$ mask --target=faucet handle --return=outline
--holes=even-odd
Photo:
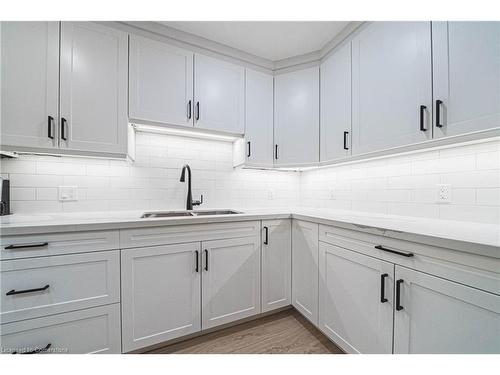
[[[203,195],[200,195],[200,200],[193,200],[192,203],[193,206],[198,206],[202,204],[203,202]]]

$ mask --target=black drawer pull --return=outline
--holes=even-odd
[[[265,238],[263,243],[266,245],[270,244],[269,243],[269,229],[266,225],[264,228],[265,232]]]
[[[403,306],[401,304],[401,284],[405,281],[402,279],[400,279],[396,281],[396,310],[398,311],[403,310]]]
[[[278,144],[276,144],[275,147],[275,159],[278,160]]]
[[[389,275],[386,273],[385,273],[381,275],[381,289],[380,302],[383,303],[388,302],[388,300],[389,299],[385,298],[385,280]]]
[[[247,157],[250,157],[251,155],[251,143],[249,140],[247,143]]]
[[[48,138],[53,139],[54,139],[53,130],[53,124],[54,118],[52,116],[48,116]]]
[[[197,249],[195,252],[195,272],[199,272],[199,252]]]
[[[7,296],[14,295],[30,293],[44,291],[48,289],[50,285],[48,284],[43,287],[40,288],[28,289],[16,291],[17,290],[13,289],[6,293]]]
[[[347,145],[347,137],[349,133],[348,131],[344,131],[343,146],[344,150],[349,150],[349,147]]]
[[[443,127],[443,124],[439,121],[441,121],[441,106],[443,103],[443,101],[438,99],[435,103],[436,117],[436,127],[440,127],[439,128]]]
[[[205,271],[208,271],[208,267],[209,257],[208,250],[206,249],[204,250],[205,254]]]
[[[196,120],[197,122],[200,118],[200,104],[198,101],[196,104]]]
[[[51,347],[51,343],[48,343],[45,347],[41,348],[37,348],[31,351],[27,352],[23,352],[19,353],[16,351],[12,352],[12,354],[35,354],[45,352]]]
[[[188,102],[188,112],[187,116],[189,120],[192,118],[192,102],[190,99]]]
[[[421,105],[420,108],[420,131],[427,131],[426,127],[425,126],[425,111],[427,107],[423,105]]]
[[[413,257],[414,255],[414,254],[410,252],[406,252],[390,249],[386,248],[381,245],[376,245],[375,248],[376,249],[400,255],[407,257]]]
[[[4,248],[6,250],[13,250],[17,249],[30,248],[43,247],[48,246],[48,242],[45,242],[41,243],[25,244],[21,244],[9,245]]]
[[[66,128],[67,120],[65,118],[61,118],[61,138],[62,140],[67,141],[66,132]]]

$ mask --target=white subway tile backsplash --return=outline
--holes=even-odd
[[[485,189],[477,189],[476,192],[476,201],[477,205],[481,205],[500,206],[500,189],[498,188],[487,188]]]

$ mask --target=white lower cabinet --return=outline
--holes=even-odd
[[[202,242],[203,263],[202,280],[202,328],[206,329],[261,313],[260,280],[260,264],[261,260],[260,251],[260,236],[253,237],[217,240]]]
[[[123,250],[121,258],[122,300],[122,341],[123,352],[127,352],[196,332],[201,329],[200,302],[201,283],[200,242]]]
[[[120,343],[120,304],[112,304],[93,308],[10,323],[1,325],[0,349],[1,353],[49,353],[74,354],[107,353],[117,354],[121,352]]]
[[[351,353],[373,353],[388,354],[392,353],[393,317],[393,296],[394,264],[367,256],[329,244],[319,242],[319,328],[345,351]]]
[[[291,303],[291,221],[287,219],[285,220],[270,220],[262,221],[263,234],[262,243],[262,311],[265,312],[292,304]]]
[[[483,291],[407,268],[396,266],[395,272],[396,288],[395,298],[394,341],[394,353],[500,353],[500,296]]]
[[[292,226],[292,305],[309,320],[315,325],[318,326],[318,228],[318,224],[302,221],[298,221],[294,220]]]

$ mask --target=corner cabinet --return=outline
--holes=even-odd
[[[94,22],[1,22],[2,55],[2,148],[8,150],[123,157],[127,154],[127,91],[128,49],[126,33]]]
[[[373,22],[352,39],[352,154],[356,155],[421,142],[432,139],[432,109],[431,22]]]
[[[320,109],[320,161],[331,161],[344,158],[350,155],[351,121],[351,44],[347,43],[338,49],[321,64],[320,69],[320,75],[321,87],[320,98],[321,102]]]
[[[273,90],[274,88],[273,75],[248,69],[246,70],[245,101],[245,148],[246,163],[250,165],[254,164],[268,166],[273,166]]]
[[[274,123],[274,138],[275,142],[274,159],[274,164],[278,166],[312,164],[319,162],[319,67],[314,67],[281,74],[275,76]]]
[[[193,62],[194,56],[193,52],[169,45],[165,43],[137,36],[131,34],[129,42],[129,118],[181,126],[193,126]]]
[[[296,309],[316,326],[318,325],[318,248],[318,224],[302,221],[293,220],[292,227],[292,304]]]
[[[221,60],[199,54],[195,54],[194,61],[194,85],[195,85],[193,106],[194,126],[198,128],[239,134],[243,134],[245,130],[244,124],[245,116],[245,101],[244,97],[245,93],[245,71],[243,67]]]
[[[500,22],[432,22],[433,60],[434,108],[434,137],[438,138],[500,127]]]

